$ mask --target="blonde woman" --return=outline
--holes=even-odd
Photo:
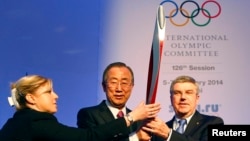
[[[0,140],[3,141],[106,141],[115,140],[117,137],[129,134],[129,128],[131,121],[127,116],[115,120],[104,125],[101,125],[94,128],[85,129],[81,129],[64,125],[58,122],[56,117],[53,114],[57,112],[57,105],[58,95],[54,92],[53,87],[52,80],[48,78],[38,75],[29,75],[21,78],[17,81],[11,85],[12,100],[17,110],[14,114],[14,116],[8,120],[2,128],[0,134]],[[142,102],[131,112],[129,113],[129,117],[132,117],[134,121],[137,121],[155,117],[158,112],[159,112],[160,108],[160,104],[154,104],[146,105]]]

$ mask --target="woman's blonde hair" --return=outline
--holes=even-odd
[[[21,78],[14,83],[11,84],[11,92],[13,101],[16,108],[18,110],[25,108],[26,108],[26,98],[25,98],[28,93],[32,94],[41,86],[47,83],[48,83],[52,84],[52,80],[48,78],[38,75],[28,75]]]

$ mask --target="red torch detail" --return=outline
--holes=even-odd
[[[160,67],[162,52],[164,44],[165,34],[165,30],[166,22],[164,14],[163,7],[160,5],[158,9],[154,32],[152,45],[151,50],[149,65],[148,74],[147,90],[146,101],[147,104],[155,102],[158,84],[159,75]]]

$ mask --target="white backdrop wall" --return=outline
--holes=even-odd
[[[200,7],[204,4],[204,11],[212,16],[218,16],[210,19],[202,14],[201,9],[198,16],[189,20],[187,24],[183,26],[177,26],[172,23],[181,24],[187,20],[180,12],[172,18],[172,22],[167,18],[165,45],[164,45],[161,64],[156,102],[161,103],[162,109],[159,116],[166,121],[170,119],[174,114],[170,105],[169,90],[171,80],[180,75],[190,75],[200,82],[201,89],[199,106],[196,108],[201,112],[207,114],[220,116],[224,119],[226,124],[249,124],[250,115],[248,114],[249,98],[248,89],[250,85],[248,74],[250,71],[250,67],[248,63],[250,50],[249,45],[249,30],[248,25],[250,21],[247,11],[250,1],[244,1],[222,0],[212,1],[199,0],[195,1]],[[149,60],[157,9],[162,0],[123,0],[119,1],[111,0],[107,0],[101,3],[103,10],[101,14],[101,24],[100,28],[101,32],[100,40],[99,67],[99,81],[101,81],[101,76],[105,66],[114,61],[122,61],[126,63],[134,69],[135,79],[135,85],[130,99],[128,103],[128,107],[133,108],[141,101],[145,101],[146,97],[147,76],[148,72]],[[183,7],[188,13],[192,13],[197,8],[194,3],[181,0],[174,0],[178,7],[184,3]],[[163,5],[166,16],[170,15],[171,10],[175,8],[174,4],[166,1]],[[99,91],[98,102],[106,98],[100,86]],[[202,27],[195,24],[208,24]]]

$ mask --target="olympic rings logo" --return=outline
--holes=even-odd
[[[167,3],[169,3],[175,6],[175,9],[171,10],[170,10],[169,14],[164,17],[169,18],[170,21],[173,25],[178,26],[185,26],[189,21],[191,18],[192,23],[197,26],[201,27],[206,26],[210,23],[211,19],[218,17],[221,13],[221,7],[219,3],[217,1],[213,0],[208,0],[203,3],[202,4],[201,6],[196,2],[192,0],[187,0],[183,2],[182,3],[178,9],[178,7],[177,3],[171,0],[166,0],[160,3],[160,5],[164,5]],[[216,12],[213,16],[209,11],[210,10],[205,9],[205,6],[209,3],[211,3],[216,5],[218,9],[217,14]],[[186,20],[182,23],[175,23],[177,22],[172,19],[179,13],[177,12],[180,12],[182,16],[186,18]],[[206,19],[208,20],[203,23],[198,23],[196,19],[195,18],[201,13]],[[188,7],[184,8],[187,3],[191,3],[192,4],[196,7],[193,11],[189,12],[187,9],[187,8]]]

